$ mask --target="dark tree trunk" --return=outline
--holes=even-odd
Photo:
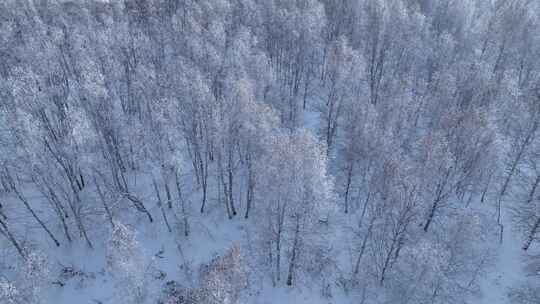
[[[158,207],[160,208],[162,215],[164,221],[167,228],[169,232],[172,232],[172,230],[169,224],[169,222],[166,215],[165,209],[162,202],[161,196],[159,190],[159,188],[155,179],[153,179],[153,184],[156,195]]]
[[[187,213],[185,207],[185,202],[183,198],[181,189],[180,178],[177,171],[175,169],[175,180],[176,188],[178,193],[178,197],[180,202],[181,210],[183,219],[184,229],[184,234],[186,237],[189,236],[189,225]]]
[[[295,229],[293,245],[292,251],[287,280],[286,284],[289,286],[292,286],[293,280],[293,275],[295,272],[297,255],[298,253],[299,240],[300,228],[300,215],[297,214],[295,217]]]
[[[97,180],[95,176],[94,177],[94,182],[96,186],[96,189],[101,200],[112,228],[116,227],[115,226],[111,211],[110,210],[107,204],[105,196],[101,189]]]
[[[0,233],[6,236],[8,239],[16,249],[19,254],[22,258],[26,260],[27,257],[26,254],[9,229],[6,222],[1,219],[0,220]]]

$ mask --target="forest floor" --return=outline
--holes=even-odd
[[[238,243],[244,255],[251,257],[256,256],[253,240],[255,233],[250,222],[239,215],[229,221],[216,198],[210,197],[205,215],[198,212],[198,196],[186,198],[192,202],[190,220],[190,236],[185,237],[181,228],[173,225],[173,232],[169,233],[159,213],[157,204],[147,204],[155,218],[155,223],[149,223],[145,215],[132,212],[117,212],[117,219],[126,225],[134,228],[146,266],[145,273],[150,278],[146,283],[148,304],[153,303],[159,297],[165,283],[172,280],[180,282],[188,288],[197,285],[197,272],[199,267]],[[90,249],[82,242],[68,243],[64,241],[61,247],[54,246],[35,224],[24,225],[27,230],[23,232],[29,239],[40,240],[39,246],[50,259],[51,283],[59,280],[61,269],[67,266],[80,271],[80,275],[64,281],[65,285],[52,284],[47,289],[44,303],[67,304],[111,303],[114,291],[119,282],[106,271],[106,246],[105,242],[108,238],[109,224],[105,217],[100,222],[92,223],[89,231],[94,244],[94,249]],[[481,293],[477,299],[471,299],[470,303],[489,304],[504,304],[509,303],[506,295],[509,288],[524,277],[521,243],[520,239],[512,229],[509,210],[505,210],[503,216],[505,227],[504,241],[496,250],[494,262],[480,279]],[[338,285],[333,285],[333,293],[331,298],[321,297],[320,286],[299,285],[294,288],[283,287],[274,287],[260,270],[253,268],[247,271],[257,277],[247,291],[241,304],[283,304],[287,303],[308,304],[343,304],[354,303],[358,298],[353,294],[345,295]],[[352,249],[345,244],[352,244],[345,239],[347,235],[346,230],[354,220],[353,215],[340,214],[336,221],[343,224],[331,232],[332,246],[340,253],[334,257],[337,261],[336,273],[346,273],[351,262]],[[13,212],[12,214],[17,220],[32,223],[32,219],[27,216]],[[151,195],[141,197],[152,203]],[[253,261],[248,261],[248,267],[253,267]],[[35,196],[31,198],[37,201],[39,197]],[[482,208],[491,209],[487,204]],[[40,213],[45,218],[52,218]],[[58,232],[60,227],[53,227]]]
[[[155,202],[150,180],[138,179],[137,196],[146,203],[156,222],[150,224],[145,215],[128,210],[116,209],[115,219],[134,229],[146,267],[145,274],[149,279],[145,285],[147,289],[147,304],[155,303],[167,281],[176,281],[187,287],[197,286],[197,272],[200,267],[236,244],[248,258],[258,255],[252,241],[255,235],[253,225],[240,214],[230,221],[217,197],[210,195],[205,214],[198,212],[200,198],[192,185],[188,185],[185,198],[190,206],[190,237],[185,237],[181,227],[173,226],[172,233],[168,232]],[[90,249],[82,242],[69,243],[62,241],[62,247],[56,247],[25,212],[7,210],[15,221],[26,221],[25,230],[17,232],[39,242],[39,246],[50,259],[51,283],[58,281],[62,268],[71,267],[81,274],[62,282],[66,285],[52,284],[47,288],[44,303],[67,304],[111,303],[115,289],[120,283],[106,269],[106,242],[110,229],[108,220],[104,217],[90,225],[89,232],[95,248]],[[524,277],[521,242],[512,229],[509,210],[505,210],[503,217],[505,226],[504,241],[496,250],[494,262],[480,279],[481,293],[477,299],[471,299],[470,303],[489,304],[509,304],[506,295],[509,288]],[[252,281],[241,303],[250,304],[339,304],[358,303],[358,298],[353,294],[345,295],[341,288],[332,282],[332,298],[321,297],[321,286],[298,285],[293,288],[285,287],[273,287],[262,271],[255,268],[256,262],[248,261],[248,272],[257,279]],[[341,213],[335,221],[339,224],[329,237],[336,253],[336,273],[345,275],[352,264],[353,250],[347,231],[354,223],[354,214],[346,215]],[[304,119],[304,125],[315,133],[318,123],[316,114],[308,111]],[[38,211],[39,215],[49,220],[48,225],[55,223],[54,216]],[[35,205],[40,205],[38,194],[28,195]],[[7,258],[2,255],[5,250],[0,247],[0,263]],[[491,213],[492,207],[487,204],[480,207]],[[56,232],[61,231],[60,227],[53,227]],[[171,218],[171,222],[182,222]],[[216,193],[210,189],[208,193]]]
[[[481,296],[478,300],[478,304],[506,304],[510,302],[507,295],[510,288],[525,277],[523,269],[524,266],[523,259],[522,243],[519,237],[512,228],[511,216],[509,208],[505,208],[503,212],[502,218],[504,226],[503,243],[499,245],[494,263],[495,264],[488,268],[486,274],[481,279],[481,287],[482,291]]]
[[[148,223],[143,216],[122,220],[129,225],[137,225],[137,238],[148,266],[147,275],[152,278],[147,284],[149,304],[159,297],[163,286],[167,281],[174,280],[180,282],[186,286],[196,285],[196,271],[201,265],[210,261],[213,257],[222,253],[234,244],[239,244],[246,255],[253,255],[253,249],[248,240],[252,239],[252,232],[248,228],[246,220],[239,216],[230,221],[219,211],[219,206],[210,204],[208,210],[215,210],[203,215],[194,212],[191,218],[191,227],[190,236],[186,238],[179,232],[168,233],[161,219],[152,224]],[[116,282],[106,271],[105,244],[98,242],[93,250],[89,250],[82,243],[60,248],[49,246],[49,255],[54,257],[51,263],[53,276],[57,276],[62,266],[72,266],[83,271],[87,275],[71,279],[62,287],[53,284],[47,292],[47,300],[43,303],[69,304],[78,303],[108,303],[112,297]],[[478,299],[471,299],[470,303],[489,304],[504,304],[509,303],[506,297],[507,289],[523,277],[521,244],[519,239],[510,228],[508,212],[505,213],[506,228],[504,242],[498,249],[494,263],[480,280],[482,292]],[[249,288],[242,303],[257,304],[283,304],[287,303],[308,304],[340,304],[355,303],[355,295],[345,296],[335,285],[333,297],[329,299],[320,296],[320,289],[314,290],[306,286],[299,286],[293,289],[286,287],[272,287],[269,281],[258,281]],[[342,265],[346,265],[351,250],[345,247],[340,249],[341,255],[337,257]],[[96,237],[100,229],[96,228],[93,232]],[[159,277],[160,272],[166,276]],[[106,221],[99,224],[106,225]]]

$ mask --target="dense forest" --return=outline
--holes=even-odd
[[[229,303],[288,303],[277,295],[303,294],[315,298],[305,303],[472,304],[495,290],[482,288],[482,282],[500,263],[500,252],[510,250],[519,275],[510,286],[501,286],[502,303],[540,304],[540,1],[532,0],[6,0],[0,1],[0,303],[160,303],[164,304]]]

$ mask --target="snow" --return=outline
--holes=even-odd
[[[199,265],[209,262],[212,258],[235,244],[242,244],[245,254],[248,250],[245,241],[248,221],[242,218],[231,220],[221,216],[222,212],[217,211],[212,214],[194,214],[192,218],[192,234],[187,238],[179,233],[168,233],[163,224],[158,221],[152,224],[144,220],[137,223],[137,239],[144,249],[145,263],[149,265],[147,272],[150,276],[158,271],[163,271],[167,276],[162,279],[153,279],[149,281],[148,290],[148,303],[153,303],[158,296],[164,283],[171,280],[176,280],[187,286],[192,286],[196,277],[196,273],[189,273],[198,269]],[[61,266],[73,266],[91,276],[82,280],[75,278],[67,281],[65,286],[52,285],[48,290],[45,303],[69,304],[78,303],[109,303],[113,298],[115,280],[105,269],[105,248],[103,243],[96,243],[95,249],[89,250],[82,242],[74,244],[70,247],[58,249],[50,246],[50,256],[54,255],[53,262],[54,273],[58,272]],[[263,304],[285,303],[314,304],[347,303],[351,300],[340,294],[331,299],[325,299],[320,296],[319,290],[311,290],[306,287],[295,288],[285,287],[272,287],[271,282],[264,281],[250,294],[246,295],[244,303]],[[157,252],[162,252],[158,257]]]
[[[250,221],[238,216],[229,221],[216,199],[212,197],[213,189],[209,189],[209,198],[205,214],[198,213],[200,196],[191,184],[187,188],[186,199],[189,203],[188,210],[190,217],[190,235],[186,238],[178,227],[173,227],[173,233],[168,232],[159,213],[158,205],[154,202],[150,179],[141,177],[136,177],[137,184],[136,193],[143,200],[155,219],[154,223],[150,223],[144,215],[134,212],[119,212],[130,206],[119,207],[115,216],[123,223],[133,228],[143,253],[146,276],[150,278],[147,282],[147,303],[154,303],[165,283],[172,280],[177,281],[188,287],[195,287],[199,267],[235,244],[239,244],[244,254],[249,255],[251,250],[248,241],[251,231]],[[51,260],[53,279],[57,277],[62,267],[69,266],[81,271],[86,275],[67,280],[64,286],[52,283],[48,289],[43,303],[71,304],[76,303],[111,303],[117,283],[114,278],[106,269],[105,241],[110,230],[108,221],[103,217],[102,222],[89,224],[91,238],[94,242],[94,248],[90,250],[82,241],[75,241],[72,245],[63,240],[61,248],[55,247],[36,224],[24,225],[27,235],[39,236],[41,246]],[[524,277],[521,244],[519,237],[510,229],[509,211],[505,210],[503,218],[505,222],[504,243],[498,247],[495,263],[481,280],[482,295],[474,302],[481,304],[500,304],[507,303],[507,289]],[[244,294],[243,303],[264,304],[284,303],[313,304],[341,304],[354,303],[357,298],[352,294],[346,295],[339,287],[332,285],[333,294],[331,298],[321,297],[320,286],[296,286],[292,288],[284,286],[275,287],[260,274],[255,274],[264,278],[254,281],[249,291]],[[334,219],[338,225],[330,232],[336,254],[336,273],[346,273],[345,269],[349,269],[353,262],[354,250],[352,244],[350,229],[354,226],[354,214],[347,215],[340,213]],[[315,111],[304,111],[303,123],[309,131],[316,132],[319,118]],[[7,210],[19,221],[34,222],[22,210]],[[38,194],[29,191],[28,196],[37,206],[41,200]],[[483,206],[488,210],[493,206]]]
[[[207,213],[203,214],[198,213],[199,201],[197,195],[189,196],[190,228],[190,237],[185,237],[182,232],[174,227],[172,234],[167,231],[156,205],[147,195],[145,202],[155,218],[154,223],[150,223],[145,216],[134,212],[127,212],[117,216],[122,223],[135,228],[137,241],[140,243],[145,261],[147,276],[151,278],[147,283],[148,290],[147,303],[152,303],[160,294],[160,290],[167,281],[174,280],[188,286],[195,286],[198,267],[226,250],[234,244],[239,244],[244,254],[248,255],[251,250],[247,241],[251,233],[250,222],[239,215],[230,221],[214,198],[209,198]],[[105,242],[109,229],[107,220],[103,218],[101,222],[90,225],[91,238],[94,242],[94,248],[90,250],[81,240],[68,245],[64,240],[61,247],[55,247],[37,225],[25,225],[25,235],[39,236],[42,248],[50,258],[52,278],[57,278],[61,267],[70,266],[85,273],[85,277],[78,277],[67,280],[65,286],[51,284],[47,291],[44,303],[70,304],[75,303],[111,303],[115,289],[115,278],[106,271],[105,250]],[[499,304],[508,303],[506,295],[509,288],[524,277],[521,240],[511,228],[509,211],[505,209],[503,219],[505,224],[504,241],[498,248],[495,263],[481,280],[482,295],[475,299],[473,303],[486,304]],[[355,295],[346,295],[334,285],[332,298],[321,297],[320,287],[297,286],[293,288],[284,286],[274,287],[268,280],[256,281],[248,293],[244,296],[243,303],[264,304],[292,303],[321,304],[355,303]],[[331,233],[334,247],[339,254],[334,257],[337,261],[336,273],[346,272],[339,267],[345,268],[352,263],[353,250],[350,246],[352,242],[346,240],[350,228],[354,222],[354,215],[347,215],[340,213],[334,220],[339,224]],[[19,210],[8,210],[20,221],[33,222]],[[143,179],[139,179],[138,193],[151,193],[149,187],[145,188]],[[36,202],[40,199],[38,195],[29,191],[28,197]],[[156,278],[160,272],[165,274],[165,278]],[[485,205],[486,210],[490,210],[493,206]]]
[[[480,304],[499,304],[508,303],[507,293],[510,287],[515,286],[516,282],[520,282],[525,276],[523,269],[523,250],[521,249],[523,245],[518,235],[512,229],[512,224],[510,220],[510,212],[507,208],[503,208],[502,220],[505,228],[503,238],[503,243],[498,245],[497,256],[494,265],[489,269],[487,274],[482,278],[481,282],[482,296],[478,300]]]

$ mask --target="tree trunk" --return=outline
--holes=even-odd
[[[381,273],[380,282],[379,282],[382,287],[384,283],[384,281],[386,278],[386,273],[389,268],[390,268],[391,262],[392,257],[396,241],[395,238],[392,242],[390,249],[387,254],[385,260]]]
[[[167,202],[168,209],[172,209],[172,199],[170,189],[167,181],[164,178],[164,185],[166,194]]]
[[[25,197],[20,193],[18,189],[13,185],[12,191],[13,190],[16,194],[20,201],[21,200],[27,209],[31,214],[34,218],[45,231],[53,241],[58,248],[61,245],[53,234],[48,228],[45,224],[37,215],[31,207]]]
[[[428,216],[427,220],[423,228],[424,232],[427,232],[433,219],[435,215],[436,210],[439,202],[438,198],[437,200],[435,200],[431,207],[430,212]]]
[[[153,222],[153,219],[150,213],[144,205],[142,201],[141,201],[136,197],[128,193],[125,193],[124,196],[130,201],[131,201],[135,208],[139,211],[143,213],[148,217],[149,221],[149,222]]]
[[[347,214],[349,211],[349,196],[350,188],[352,180],[352,174],[354,167],[354,162],[353,162],[348,166],[347,175],[346,185],[345,194],[345,208],[344,212]]]
[[[156,181],[154,177],[153,182],[153,184],[156,195],[157,201],[157,203],[160,209],[166,226],[169,232],[172,232],[172,230],[169,224],[163,204],[161,199],[161,195],[160,195],[158,186]]]
[[[537,217],[533,226],[528,235],[527,240],[522,249],[526,251],[527,251],[534,240],[536,233],[537,235],[538,230],[540,227],[540,217]]]
[[[8,228],[7,223],[5,223],[1,218],[0,221],[0,233],[6,236],[8,239],[16,249],[22,258],[26,260],[27,257],[24,251]]]
[[[363,224],[363,222],[367,209],[368,205],[370,201],[371,193],[372,192],[368,191],[364,204],[363,209],[362,207],[362,212],[359,221],[359,228],[361,228]]]
[[[534,199],[534,196],[538,187],[540,184],[540,173],[536,178],[533,184],[532,188],[529,193],[528,198],[526,202],[527,205],[531,203]]]
[[[227,174],[227,182],[223,185],[228,187],[227,192],[228,196],[228,200],[231,210],[233,216],[237,216],[237,212],[234,203],[234,196],[233,185],[234,181],[233,162],[233,148],[232,143],[229,143],[229,147],[227,149],[227,168],[226,166]]]
[[[184,234],[186,237],[189,236],[189,227],[188,216],[185,207],[185,202],[183,198],[181,189],[180,178],[177,171],[175,169],[175,180],[176,188],[177,190],[180,203],[183,220],[184,228]]]
[[[228,193],[229,197],[228,201],[229,201],[233,217],[237,215],[237,212],[234,205],[234,201],[233,184],[233,174],[230,162],[229,164],[228,173],[228,188],[229,186]]]
[[[94,174],[94,182],[96,186],[96,189],[101,200],[112,228],[116,227],[115,226],[113,219],[112,214],[107,204],[105,196],[103,192],[102,192],[98,182]]]
[[[252,168],[251,161],[251,159],[248,152],[247,160],[248,174],[247,188],[246,195],[246,206],[245,219],[247,219],[248,218],[252,203],[253,195],[255,184]]]
[[[217,167],[218,172],[217,176],[218,180],[218,194],[221,198],[221,189],[223,193],[223,200],[225,204],[228,219],[232,219],[233,215],[231,211],[230,205],[229,202],[229,195],[228,191],[229,189],[225,180],[223,164],[222,163],[222,158],[221,153],[218,153],[218,169]]]
[[[77,209],[71,201],[69,204],[72,211],[73,212],[76,223],[81,235],[82,235],[86,242],[89,247],[89,248],[93,248],[93,246],[87,234],[86,229],[83,223],[82,219],[80,215],[80,210]],[[81,204],[81,201],[79,196],[77,192],[75,192],[74,195],[78,206],[82,205]]]
[[[293,275],[295,271],[296,265],[297,254],[299,243],[300,216],[298,213],[295,217],[295,223],[296,221],[295,229],[293,245],[291,259],[290,261],[288,275],[286,284],[289,286],[292,286],[293,279]]]
[[[38,171],[39,179],[32,175],[32,180],[36,186],[42,194],[47,200],[58,217],[60,221],[65,235],[68,242],[72,242],[71,234],[70,234],[68,226],[66,222],[66,218],[68,218],[68,214],[60,200],[51,185],[49,185],[45,177]]]
[[[359,272],[360,264],[367,245],[367,242],[370,237],[372,232],[372,228],[375,220],[375,217],[372,217],[368,230],[362,242],[361,248],[359,254],[359,255],[355,264],[354,273],[354,275],[357,275]]]
[[[481,199],[481,203],[483,203],[485,202],[485,198],[489,188],[493,174],[493,171],[489,176],[486,184],[483,191],[482,192]]]
[[[66,239],[71,243],[72,241],[71,234],[70,234],[68,226],[65,219],[69,216],[67,216],[67,211],[65,211],[63,206],[58,198],[58,197],[50,187],[48,190],[49,194],[47,196],[48,200],[52,203],[51,204],[56,211],[59,218],[61,222]]]
[[[204,210],[207,198],[207,191],[208,171],[208,165],[206,161],[203,165],[203,162],[201,158],[199,162],[199,163],[201,170],[201,176],[202,196],[202,201],[200,211],[202,213],[204,213]]]
[[[279,283],[281,276],[281,246],[281,242],[283,227],[283,223],[285,215],[285,207],[280,205],[282,204],[278,202],[278,229],[276,239],[276,274],[277,280]]]
[[[444,195],[443,193],[446,186],[447,185],[452,168],[450,168],[446,173],[443,181],[437,184],[436,197],[431,207],[426,223],[423,228],[424,231],[427,232],[434,218],[436,212],[442,200]]]

